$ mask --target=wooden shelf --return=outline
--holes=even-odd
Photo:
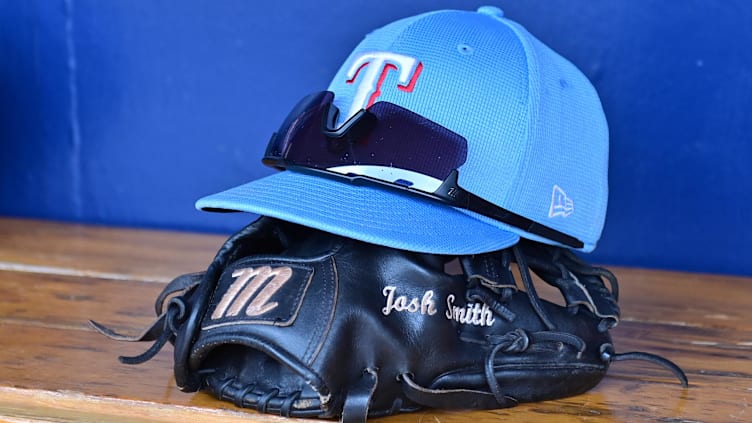
[[[123,331],[138,332],[153,319],[152,301],[171,277],[205,268],[226,236],[174,232],[120,229],[0,217],[0,420],[19,422],[37,421],[146,422],[201,421],[214,422],[268,422],[297,421],[240,409],[204,393],[188,394],[176,389],[172,373],[172,350],[168,347],[142,366],[122,366],[116,356],[141,353],[145,346],[120,343],[105,339],[87,326],[88,319],[98,320]],[[378,419],[383,423],[406,422],[581,422],[689,421],[714,422],[752,421],[752,410],[746,410],[752,399],[752,278],[620,268],[611,268],[620,280],[623,321],[612,333],[617,351],[642,350],[666,356],[681,366],[690,377],[690,389],[683,389],[667,371],[641,362],[614,362],[607,377],[590,393],[562,400],[520,405],[511,409],[467,412],[427,411]]]

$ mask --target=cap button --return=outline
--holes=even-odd
[[[485,14],[492,17],[499,19],[503,18],[504,17],[504,13],[500,8],[493,6],[482,6],[477,9],[477,13]]]

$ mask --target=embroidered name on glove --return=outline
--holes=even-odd
[[[418,313],[422,315],[434,316],[437,312],[437,307],[434,299],[435,295],[433,290],[425,291],[422,296],[397,295],[397,286],[387,286],[383,289],[382,293],[385,298],[385,305],[382,309],[382,314],[387,316],[393,312],[397,312]],[[446,309],[443,315],[449,320],[453,320],[461,324],[476,326],[492,326],[495,320],[493,313],[488,305],[481,303],[468,303],[465,305],[455,305],[456,297],[453,293],[446,296]]]

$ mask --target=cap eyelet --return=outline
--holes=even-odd
[[[457,48],[458,52],[464,55],[471,55],[474,53],[474,49],[469,45],[464,43],[462,44],[457,45]]]

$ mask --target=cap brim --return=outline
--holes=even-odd
[[[196,208],[209,211],[243,211],[276,218],[366,242],[411,251],[453,255],[475,254],[502,249],[515,244],[520,240],[518,235],[483,222],[451,207],[392,190],[368,185],[357,185],[288,170],[197,200]]]

